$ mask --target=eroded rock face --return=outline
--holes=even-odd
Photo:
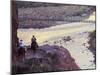
[[[61,46],[59,47],[60,46],[56,46],[42,45],[44,46],[40,46],[34,54],[34,51],[30,50],[27,51],[25,55],[25,59],[24,62],[22,62],[21,66],[20,64],[16,66],[13,66],[14,70],[13,72],[18,73],[34,73],[38,72],[36,73],[43,72],[48,72],[59,71],[72,70],[76,70],[80,69],[75,62],[75,61],[71,56],[67,49],[66,49]]]
[[[96,49],[96,31],[92,31],[94,32],[91,32],[89,36],[90,38],[89,42],[88,42],[90,45],[91,50],[92,49]]]
[[[94,58],[96,58],[96,35],[96,31],[92,31],[94,32],[91,32],[89,36],[90,40],[87,42],[90,44],[89,49],[93,54],[94,56]],[[94,63],[96,63],[96,59],[94,61]]]

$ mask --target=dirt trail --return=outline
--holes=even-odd
[[[81,22],[77,23],[65,24],[60,26],[56,26],[49,28],[38,30],[40,29],[19,29],[18,32],[18,37],[21,39],[23,39],[25,44],[28,45],[30,44],[31,40],[30,40],[33,34],[36,36],[38,44],[39,43],[40,44],[44,42],[46,40],[48,40],[52,38],[62,36],[68,34],[66,35],[73,33],[82,32],[89,31],[93,31],[95,29],[95,25],[91,23],[79,23]]]

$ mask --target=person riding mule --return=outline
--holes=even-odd
[[[35,36],[33,35],[32,39],[31,40],[31,49],[35,51],[36,51],[37,47],[38,49],[38,44],[37,44]]]
[[[18,49],[17,54],[20,59],[24,59],[25,57],[25,47],[23,41],[24,40],[20,40],[18,45]]]

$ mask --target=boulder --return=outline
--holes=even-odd
[[[35,52],[31,50],[27,50],[25,58],[26,59],[22,62],[21,66],[20,64],[16,66],[13,66],[14,70],[13,68],[14,71],[13,72],[17,74],[30,73],[34,73],[47,72],[62,71],[77,70],[81,69],[79,67],[75,62],[74,58],[72,58],[68,50],[61,46],[57,46],[51,45],[53,46],[47,45],[42,45],[44,46],[39,46],[39,47],[35,53],[33,53]]]

